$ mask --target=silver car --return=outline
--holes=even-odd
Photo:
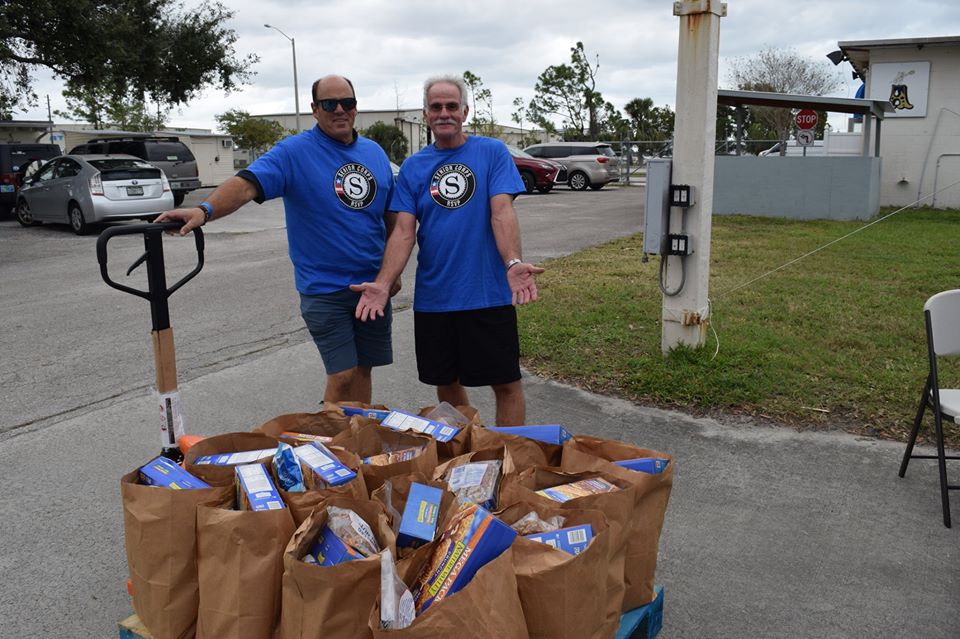
[[[43,222],[68,223],[76,234],[81,235],[87,232],[91,224],[109,221],[132,219],[150,220],[158,214],[174,207],[174,197],[167,178],[160,169],[136,157],[125,155],[65,155],[50,160],[26,180],[18,195],[16,209],[18,222],[25,227]]]
[[[576,190],[584,190],[589,187],[594,190],[598,190],[608,183],[619,179],[619,160],[611,145],[603,142],[554,142],[533,145],[523,150],[536,158],[553,160],[564,166],[567,172],[567,182],[570,188]]]

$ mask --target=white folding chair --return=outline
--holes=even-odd
[[[899,476],[904,477],[910,458],[938,459],[944,526],[951,527],[949,491],[960,489],[960,485],[950,485],[947,480],[946,460],[958,460],[960,456],[945,456],[943,428],[944,420],[960,424],[960,389],[946,389],[940,387],[937,364],[938,358],[960,356],[960,288],[936,294],[928,299],[924,305],[929,365],[929,371],[913,427],[900,467]],[[925,411],[929,407],[933,412],[937,455],[914,455],[913,450]]]

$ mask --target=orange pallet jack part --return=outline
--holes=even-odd
[[[183,435],[179,438],[178,443],[179,447],[182,453],[186,453],[188,449],[198,442],[203,440],[206,436],[194,435]]]
[[[127,579],[127,589],[128,595],[132,597],[133,595],[133,584],[131,579]]]

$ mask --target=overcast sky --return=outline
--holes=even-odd
[[[537,77],[547,66],[569,62],[571,46],[581,40],[591,57],[599,55],[598,90],[619,109],[634,97],[651,97],[657,105],[675,105],[679,19],[673,16],[671,0],[489,0],[451,3],[431,0],[327,2],[314,0],[224,0],[235,13],[231,26],[239,34],[235,49],[240,56],[255,52],[260,58],[250,85],[230,94],[208,89],[202,98],[169,115],[170,125],[215,129],[214,115],[233,107],[257,114],[293,112],[293,79],[290,41],[262,24],[268,22],[296,40],[301,112],[309,112],[311,80],[331,72],[346,74],[354,83],[361,109],[419,108],[423,81],[428,75],[472,71],[492,90],[498,121],[511,125],[512,101],[518,96],[529,102]],[[960,35],[960,11],[955,0],[797,0],[728,0],[728,16],[721,20],[719,88],[730,88],[729,62],[773,46],[792,50],[819,63],[840,41]],[[36,83],[42,105],[16,117],[26,119],[47,119],[45,95],[49,94],[53,109],[63,108],[59,81],[46,77]],[[835,67],[825,62],[842,80],[836,96],[853,97],[860,81],[852,81],[848,62]],[[833,116],[830,123],[838,125],[844,116]],[[199,4],[193,0],[184,0],[187,7]]]

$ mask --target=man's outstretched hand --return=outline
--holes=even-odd
[[[512,294],[512,305],[521,305],[538,300],[538,295],[534,275],[544,272],[544,268],[535,266],[526,262],[514,264],[507,272],[507,278]]]
[[[390,291],[387,287],[376,282],[365,282],[360,284],[349,286],[352,291],[361,293],[355,313],[355,317],[362,321],[372,320],[384,316],[384,309],[390,297]]]

